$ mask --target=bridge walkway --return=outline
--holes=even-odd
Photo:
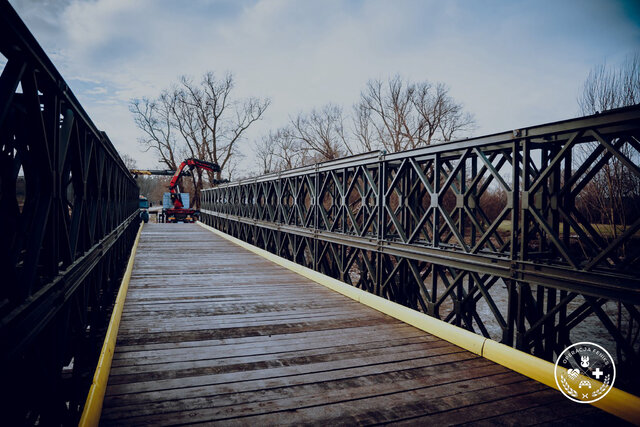
[[[294,424],[367,424],[391,422],[434,425],[466,423],[509,424],[603,420],[612,417],[590,406],[567,401],[559,392],[352,300],[246,250],[194,224],[147,224],[143,229],[121,323],[101,418],[101,425],[218,423],[251,425]]]

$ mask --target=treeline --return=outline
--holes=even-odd
[[[386,81],[370,80],[349,113],[333,103],[292,116],[284,126],[269,131],[255,143],[255,155],[258,168],[252,175],[262,174],[338,158],[348,155],[380,149],[391,153],[449,140],[471,130],[475,123],[472,116],[463,110],[463,106],[452,98],[446,85],[442,83],[414,82],[395,76]],[[145,151],[155,151],[161,164],[175,170],[183,159],[191,157],[218,163],[222,170],[215,174],[198,170],[193,173],[194,203],[198,207],[200,190],[215,179],[236,179],[236,167],[241,156],[239,147],[245,140],[246,131],[262,118],[271,103],[270,99],[253,97],[238,100],[232,95],[235,83],[231,72],[219,78],[212,72],[206,72],[199,82],[183,76],[171,87],[162,91],[158,97],[131,100],[130,108],[137,126],[142,132],[139,142]]]
[[[211,72],[206,72],[199,82],[183,76],[177,83],[162,91],[157,98],[132,99],[130,106],[136,125],[142,132],[139,142],[146,152],[150,150],[156,153],[161,164],[170,169],[176,169],[185,158],[195,158],[219,164],[222,170],[216,173],[206,171],[206,179],[203,179],[203,170],[195,169],[192,175],[194,188],[193,199],[194,206],[199,206],[199,196],[206,183],[223,177],[231,178],[239,155],[238,145],[243,139],[245,133],[256,121],[260,120],[270,104],[270,100],[254,97],[238,100],[232,97],[234,82],[232,74],[227,74],[219,79]]]
[[[397,152],[424,146],[438,142],[448,141],[473,129],[475,122],[471,114],[464,111],[463,106],[452,98],[446,85],[439,83],[433,84],[427,81],[412,82],[396,76],[385,81],[370,80],[349,112],[334,103],[294,115],[283,127],[271,131],[255,145],[259,174],[283,170],[374,150],[384,150],[388,152]]]

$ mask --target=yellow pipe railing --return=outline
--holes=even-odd
[[[100,418],[108,380],[122,313],[130,279],[132,272],[137,248],[144,223],[141,222],[132,250],[118,293],[98,362],[91,387],[88,394],[80,421],[78,425],[84,427],[91,426],[98,426]]]
[[[492,361],[553,388],[558,390],[554,374],[554,364],[448,323],[362,290],[276,255],[213,228],[198,221],[200,226],[227,240],[311,280],[388,315]],[[632,423],[640,426],[640,398],[613,387],[606,396],[592,405]]]

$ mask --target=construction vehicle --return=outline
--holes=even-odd
[[[163,195],[162,204],[162,211],[158,221],[163,222],[184,222],[189,223],[195,221],[198,217],[198,211],[191,207],[190,202],[190,197],[189,193],[177,193],[176,196],[179,196],[183,206],[180,208],[175,208],[171,197],[174,193],[165,192]]]
[[[161,170],[151,170],[129,169],[130,172],[133,176],[135,178],[140,175],[152,175],[169,176],[173,176],[176,171],[171,169]],[[183,170],[180,176],[191,176],[191,172],[187,170]]]
[[[135,180],[139,176],[148,176],[152,175],[167,176],[172,176],[175,174],[175,170],[168,169],[162,170],[155,169],[151,170],[133,169],[129,169],[130,173],[132,174]],[[140,217],[146,224],[149,220],[150,211],[149,210],[150,204],[146,197],[139,195],[140,201],[139,200]],[[191,176],[191,172],[187,170],[183,170],[180,176]],[[158,211],[152,213],[158,214]]]
[[[164,217],[166,222],[193,222],[199,218],[199,211],[186,207],[183,202],[178,186],[178,182],[185,167],[189,167],[190,170],[198,168],[213,172],[220,172],[220,166],[216,163],[191,158],[183,161],[174,174],[170,182],[169,187],[170,199],[173,207],[169,209],[164,209]],[[214,183],[226,182],[226,180],[214,180]]]
[[[213,172],[218,172],[221,170],[218,164],[193,158],[189,158],[182,162],[176,171],[168,170],[143,170],[133,169],[129,171],[135,176],[140,175],[172,175],[169,187],[169,192],[170,202],[169,206],[163,206],[162,217],[165,222],[174,222],[172,223],[183,222],[188,223],[193,222],[199,218],[199,211],[191,208],[183,202],[183,197],[179,190],[178,183],[182,176],[190,176],[193,169],[198,168]],[[225,180],[214,180],[213,184],[218,184],[229,181]],[[184,170],[188,167],[189,171]]]

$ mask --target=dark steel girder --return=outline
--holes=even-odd
[[[6,0],[0,0],[0,52],[6,61],[0,76],[0,221],[0,267],[3,277],[0,281],[0,372],[6,390],[12,390],[0,403],[0,410],[6,425],[69,425],[77,423],[99,352],[111,306],[134,241],[138,222],[138,188],[108,137],[95,126],[49,58]]]
[[[66,269],[58,274],[56,278],[42,288],[35,294],[0,320],[0,347],[8,350],[1,355],[3,363],[22,351],[47,325],[73,295],[102,258],[132,225],[137,225],[140,216],[135,212]]]
[[[609,332],[622,356],[639,366],[637,330],[640,326],[636,305],[640,303],[640,192],[640,170],[640,105],[594,115],[396,153],[372,152],[223,185],[203,192],[203,221],[225,232],[381,296],[549,359],[570,342],[578,324],[595,319]],[[596,195],[606,202],[616,196],[602,185],[604,174],[613,169],[624,176],[627,195],[617,201],[619,212],[603,220],[589,203],[589,197]],[[585,309],[588,299],[602,304],[617,302],[619,315],[607,310]],[[491,315],[484,319],[475,308],[483,303]],[[296,239],[306,240],[308,251],[296,249]]]
[[[508,259],[446,250],[390,241],[378,241],[374,239],[328,231],[316,230],[295,226],[281,225],[266,221],[248,219],[235,215],[218,213],[203,208],[201,213],[226,220],[260,227],[266,229],[358,248],[364,250],[471,271],[498,276],[507,279],[513,279],[533,284],[542,285],[598,297],[604,297],[624,301],[633,304],[640,304],[640,277],[630,277],[613,273],[587,272],[580,272],[570,269],[530,262],[513,262]]]

